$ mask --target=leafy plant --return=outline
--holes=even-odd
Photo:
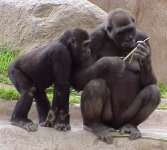
[[[158,85],[159,88],[161,93],[161,97],[163,98],[167,98],[167,84],[166,84],[163,82],[159,82]]]
[[[8,67],[12,60],[13,60],[19,55],[20,51],[16,50],[14,50],[8,45],[1,44],[0,47],[0,82],[7,84],[10,84],[10,82],[7,76],[7,71]]]
[[[18,93],[14,88],[10,87],[6,88],[7,87],[0,87],[0,99],[14,100],[18,99],[19,98],[19,94]]]

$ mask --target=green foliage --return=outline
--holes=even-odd
[[[0,83],[9,84],[11,83],[9,79],[6,74],[0,74]]]
[[[18,93],[14,88],[10,87],[6,88],[8,87],[0,87],[0,99],[14,100],[18,99],[19,98],[19,94]]]
[[[161,97],[163,98],[167,98],[167,84],[163,83],[164,82],[159,82],[158,85],[159,88],[161,93]]]
[[[165,109],[166,111],[167,107],[167,103],[160,103],[157,108],[158,109],[163,110],[161,109]]]
[[[70,104],[79,104],[80,102],[80,97],[81,97],[80,93],[79,93],[73,89],[71,89],[70,94]]]
[[[10,82],[8,78],[7,77],[7,69],[12,60],[13,60],[19,55],[19,51],[14,50],[8,45],[4,45],[0,44],[0,81],[1,83],[10,84]]]

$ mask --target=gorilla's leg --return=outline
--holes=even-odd
[[[34,93],[36,89],[29,80],[23,73],[18,70],[13,68],[9,74],[9,76],[11,80],[15,86],[18,91],[19,91],[21,95],[17,103],[16,104],[14,111],[11,118],[11,124],[18,126],[27,130],[28,131],[36,131],[38,127],[37,125],[33,123],[30,119],[27,118],[28,113],[31,107],[33,98],[34,97]]]
[[[39,124],[42,124],[40,123],[45,122],[50,108],[50,104],[47,97],[45,91],[43,90],[39,90],[41,91],[37,90],[35,97],[37,109],[39,117]]]
[[[141,136],[140,132],[137,127],[138,125],[148,118],[155,109],[159,103],[160,101],[160,93],[158,89],[157,89],[155,85],[148,85],[150,86],[146,86],[136,97],[133,101],[132,105],[130,105],[128,109],[124,112],[122,114],[120,118],[119,116],[119,120],[121,120],[127,123],[120,129],[121,133],[130,133],[130,139],[136,139]]]
[[[70,83],[69,85],[66,81],[65,83],[61,82],[60,81],[62,81],[61,77],[60,77],[59,82],[59,84],[57,81],[57,87],[55,84],[54,93],[55,93],[54,98],[52,104],[52,110],[55,114],[56,112],[56,122],[54,127],[56,130],[63,131],[71,130],[70,121],[69,107],[69,103]]]
[[[141,97],[141,99],[143,98],[143,102],[142,106],[140,110],[137,114],[130,122],[132,124],[136,126],[140,124],[148,118],[156,108],[160,102],[161,98],[160,100],[160,92],[155,85],[150,85],[146,87],[145,88],[143,93],[143,97]]]
[[[106,126],[101,122],[103,119],[107,121],[112,119],[112,113],[110,99],[110,93],[105,80],[98,78],[100,79],[96,79],[89,82],[84,89],[81,99],[81,110],[84,124],[90,128],[91,128],[92,132],[96,134],[99,138],[107,142],[108,143],[112,143],[113,138],[112,137],[112,132],[115,130]]]
[[[69,100],[68,102],[69,96],[69,84],[56,84],[58,85],[54,87],[54,96],[51,109],[50,109],[48,113],[47,118],[44,123],[40,123],[41,126],[48,127],[53,127],[57,130],[62,131],[60,130],[64,131],[71,130],[70,122],[69,107]]]
[[[50,109],[47,116],[46,120],[44,122],[40,123],[40,126],[45,127],[50,127],[54,128],[54,127],[56,123],[56,113],[51,109]]]

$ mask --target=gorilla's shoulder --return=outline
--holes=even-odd
[[[106,38],[107,36],[106,29],[105,31],[105,26],[104,25],[100,25],[94,29],[93,30],[89,32],[90,36],[90,37],[93,41],[93,39],[98,39],[98,41],[100,41]]]

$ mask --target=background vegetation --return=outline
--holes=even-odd
[[[9,45],[0,45],[0,99],[10,100],[16,100],[19,98],[19,94],[11,84],[11,83],[7,76],[7,69],[12,60],[13,60],[18,56],[22,53],[21,52],[17,50],[13,50]],[[70,96],[70,103],[72,104],[76,104],[80,103],[80,93],[77,92],[73,89],[71,89]],[[166,84],[161,82],[162,83],[158,83],[157,87],[158,86],[161,92],[161,97],[163,98],[167,98],[167,86]],[[49,100],[52,100],[53,91],[53,87],[49,87],[46,91],[47,91],[47,93]],[[167,103],[161,103],[158,108],[159,109],[167,109]]]

